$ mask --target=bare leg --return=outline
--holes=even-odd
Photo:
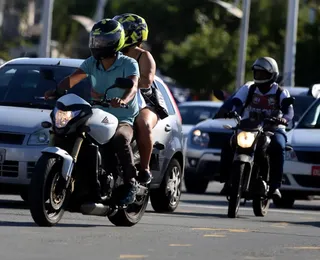
[[[149,173],[150,169],[149,170],[149,165],[153,148],[152,134],[152,130],[156,124],[158,120],[158,116],[152,111],[148,108],[144,108],[146,109],[141,110],[137,118],[136,117],[137,137],[137,142],[140,155],[140,160],[141,170]]]

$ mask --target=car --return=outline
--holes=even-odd
[[[282,199],[274,200],[274,204],[278,207],[289,208],[293,207],[295,200],[300,199],[309,199],[309,196],[320,195],[320,99],[316,99],[304,114],[296,125],[288,134],[288,143],[292,146],[293,150],[286,152],[286,159],[284,165],[284,175],[281,189]]]
[[[224,102],[218,101],[186,101],[188,102],[183,102],[178,104],[178,106],[182,119],[182,127],[184,136],[188,136],[187,135],[192,128],[194,126],[200,122],[210,118],[210,119],[213,118],[216,113],[223,103]]]
[[[42,127],[41,122],[50,121],[50,114],[55,104],[55,100],[44,100],[43,96],[46,91],[57,86],[53,81],[46,80],[41,71],[48,69],[53,71],[56,83],[76,70],[84,60],[80,59],[38,58],[19,58],[6,62],[0,69],[0,183],[2,192],[7,193],[20,194],[23,199],[27,200],[28,185],[36,163],[41,154],[41,150],[48,146],[50,138],[50,131]],[[162,93],[168,110],[169,116],[163,120],[159,120],[152,133],[155,144],[163,150],[154,149],[151,160],[151,168],[153,175],[153,180],[150,186],[150,199],[155,212],[173,212],[178,205],[180,198],[181,181],[184,173],[184,153],[182,127],[182,120],[177,106],[167,86],[159,77],[155,77],[154,84]],[[87,78],[71,89],[68,93],[74,93],[87,100],[90,99],[91,81]]]
[[[219,117],[201,122],[192,128],[187,136],[186,147],[186,161],[184,181],[187,192],[191,193],[204,194],[210,181],[218,181],[220,175],[219,171],[220,167],[221,148],[228,143],[233,132],[225,128],[222,126],[228,124],[234,127],[236,124],[233,119],[226,119]],[[295,119],[297,121],[315,99],[313,95],[313,89],[301,87],[297,88],[293,87],[283,87],[289,90],[291,96],[295,97]],[[226,95],[223,91],[215,91],[216,97],[223,101],[227,102]],[[288,131],[294,127],[294,123],[287,129]],[[224,109],[222,106],[217,115]],[[232,98],[231,94],[228,98]]]

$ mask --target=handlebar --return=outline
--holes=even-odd
[[[270,118],[265,118],[264,121],[265,121],[269,122],[268,121],[275,124],[281,125],[288,126],[288,123],[281,122],[278,118],[274,117],[268,117]]]
[[[92,105],[96,105],[104,107],[109,107],[111,102],[111,99],[106,99],[102,100],[94,100],[90,101],[91,106]],[[129,108],[127,104],[121,104],[120,106],[121,108],[125,108],[127,109]]]
[[[267,117],[263,119],[265,122],[269,122],[275,124],[281,125],[288,126],[288,123],[281,122],[279,119],[280,118],[272,117]],[[236,111],[232,111],[227,114],[228,119],[229,118],[234,118],[236,119],[238,124],[240,124],[241,118],[241,117]]]

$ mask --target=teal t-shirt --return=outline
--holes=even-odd
[[[116,78],[120,77],[125,78],[131,76],[136,76],[140,77],[139,68],[138,63],[133,59],[120,53],[117,54],[117,58],[112,66],[108,70],[104,70],[101,64],[97,68],[97,61],[92,56],[87,59],[81,64],[80,69],[84,71],[91,80],[93,89],[98,93],[104,94],[106,89],[114,84]],[[118,118],[119,122],[126,122],[133,126],[134,118],[138,115],[139,111],[137,95],[128,103],[129,109],[121,108],[112,108],[111,106],[108,108],[100,108],[112,114]],[[126,90],[119,88],[109,89],[107,96],[109,98],[121,98]]]

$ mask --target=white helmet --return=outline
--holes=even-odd
[[[273,58],[269,57],[261,57],[256,60],[252,66],[254,81],[256,84],[260,84],[271,83],[275,82],[279,75],[279,71],[277,63]]]

